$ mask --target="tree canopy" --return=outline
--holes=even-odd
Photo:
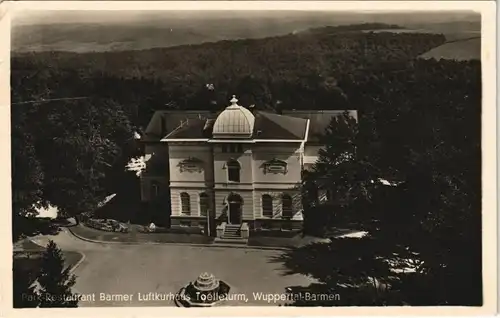
[[[75,215],[92,210],[108,194],[105,185],[107,181],[106,175],[121,158],[124,147],[132,137],[133,126],[129,117],[121,105],[111,99],[104,97],[87,96],[83,99],[43,101],[51,98],[52,89],[48,89],[46,93],[41,89],[35,91],[36,87],[19,85],[13,92],[13,96],[23,96],[27,99],[38,98],[38,102],[13,105],[12,117],[13,199],[13,214],[19,216],[24,216],[34,212],[34,205],[45,205],[49,203],[57,207],[63,215]],[[47,83],[36,82],[42,85]]]
[[[343,77],[356,71],[381,67],[388,63],[410,60],[445,42],[444,35],[356,31],[356,25],[347,29],[325,28],[297,34],[259,39],[249,39],[145,50],[81,54],[64,52],[45,52],[20,54],[13,57],[12,64],[13,82],[28,85],[31,94],[49,93],[58,97],[68,95],[78,96],[88,93],[111,97],[127,106],[128,111],[140,120],[134,124],[146,125],[152,111],[165,108],[170,101],[182,109],[201,109],[214,108],[218,110],[226,105],[231,95],[237,94],[242,104],[268,108],[278,107],[300,109],[345,109],[345,97],[337,84]],[[216,90],[208,91],[207,84],[212,85]],[[19,98],[24,101],[30,95]],[[210,104],[206,98],[217,103]]]
[[[316,276],[328,286],[337,287],[343,283],[359,286],[374,281],[389,285],[383,293],[373,290],[375,297],[361,298],[364,288],[349,289],[356,294],[350,305],[386,304],[435,305],[478,305],[482,304],[481,251],[481,81],[479,63],[473,62],[466,63],[427,61],[414,61],[372,73],[356,74],[340,85],[349,97],[349,103],[360,105],[360,124],[346,118],[332,121],[324,136],[326,146],[314,168],[305,178],[304,190],[315,195],[318,190],[327,190],[336,195],[329,201],[307,207],[304,223],[316,225],[330,222],[320,235],[328,234],[328,227],[350,228],[367,231],[367,236],[362,239],[334,240],[330,247],[311,248],[293,252],[283,261],[294,270]],[[409,266],[414,273],[388,271],[388,264],[398,264],[407,270]],[[359,256],[352,260],[343,256],[348,251]],[[340,258],[344,260],[332,263],[332,259]],[[319,227],[308,226],[309,232]],[[330,276],[322,277],[321,270]],[[315,262],[303,261],[311,257]],[[463,292],[465,287],[468,291],[466,296]]]

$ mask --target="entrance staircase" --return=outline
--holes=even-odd
[[[241,233],[241,224],[226,224],[223,233],[221,237],[217,237],[214,242],[217,243],[221,243],[242,244],[247,244],[248,240],[248,239],[243,237]]]

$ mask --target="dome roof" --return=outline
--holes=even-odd
[[[228,106],[225,110],[220,113],[215,122],[213,128],[213,134],[215,138],[229,138],[240,137],[247,138],[251,137],[254,128],[255,118],[251,111],[241,106],[237,105],[238,101],[234,95],[231,101],[232,105]]]

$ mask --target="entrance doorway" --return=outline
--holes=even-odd
[[[227,200],[228,204],[228,210],[229,208],[228,215],[229,215],[228,220],[230,224],[241,224],[242,218],[242,207],[243,201],[241,197],[237,194],[232,193],[228,196]]]

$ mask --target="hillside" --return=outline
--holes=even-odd
[[[12,50],[16,52],[45,51],[92,52],[136,50],[213,42],[224,40],[249,39],[277,36],[330,26],[335,27],[349,27],[353,25],[375,24],[396,25],[406,29],[423,30],[433,33],[460,33],[480,30],[480,16],[473,13],[447,12],[432,13],[391,13],[319,12],[263,11],[250,12],[224,11],[201,12],[193,11],[178,12],[172,11],[152,12],[114,12],[110,13],[95,11],[90,15],[84,12],[63,11],[39,13],[35,17],[25,14],[14,19],[12,31]]]
[[[343,28],[338,31],[329,27],[315,30],[311,33],[301,33],[261,39],[249,39],[179,46],[168,48],[112,52],[94,52],[82,54],[67,52],[43,52],[19,53],[14,55],[12,69],[15,72],[21,69],[15,64],[19,61],[27,62],[33,67],[49,67],[55,69],[78,70],[81,74],[90,75],[96,72],[124,78],[138,77],[145,78],[156,78],[172,81],[187,79],[191,82],[210,83],[215,79],[246,76],[261,77],[273,73],[274,78],[296,79],[314,74],[336,77],[360,68],[373,67],[386,62],[411,59],[445,42],[444,36],[435,34],[401,33],[384,32],[380,33],[353,31]]]
[[[254,15],[248,13],[244,15],[233,12],[229,15],[225,13],[206,16],[200,16],[195,13],[186,13],[175,15],[166,12],[163,16],[147,14],[131,21],[123,20],[114,20],[108,21],[98,15],[95,20],[75,16],[75,21],[64,19],[57,19],[52,23],[47,23],[42,20],[38,24],[32,25],[20,24],[13,27],[12,40],[12,49],[16,52],[68,51],[77,53],[132,50],[141,50],[153,48],[160,48],[216,42],[224,40],[253,39],[284,35],[327,25],[343,25],[346,21],[359,20],[354,17],[333,15],[320,15],[285,13],[276,16],[265,13]]]

